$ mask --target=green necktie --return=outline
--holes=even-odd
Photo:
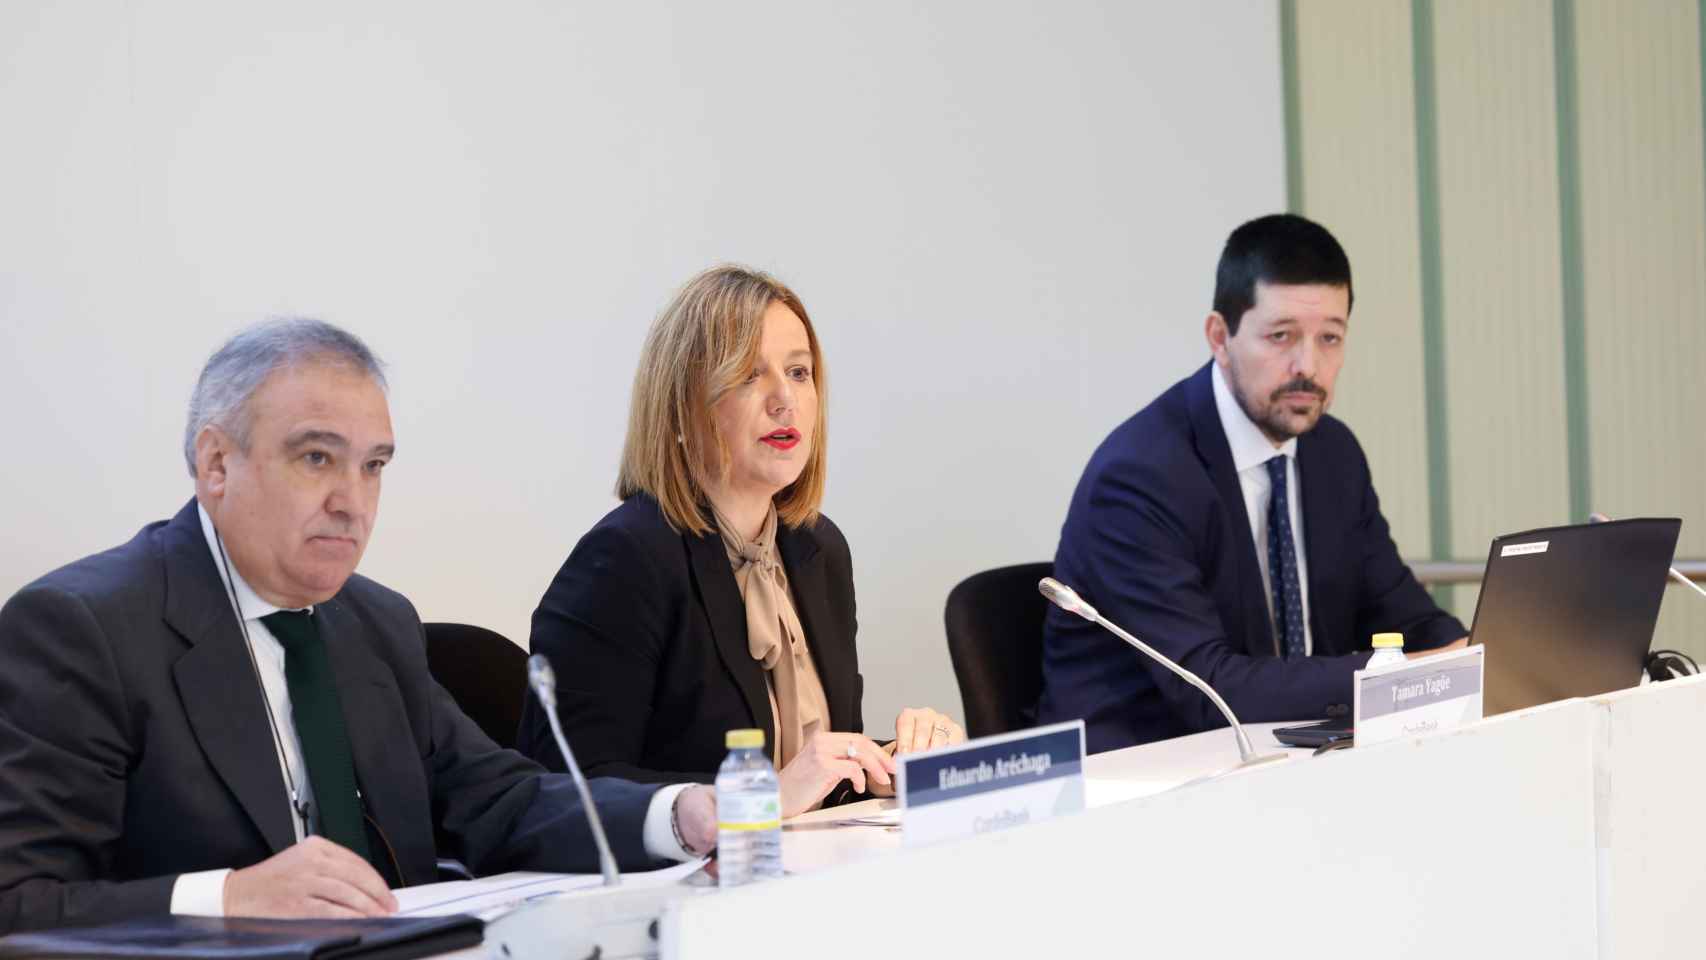
[[[352,755],[329,656],[311,615],[301,611],[280,611],[260,618],[285,649],[286,676],[294,720],[318,814],[319,833],[371,862],[354,773]]]

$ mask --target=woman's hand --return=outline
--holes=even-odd
[[[891,788],[895,761],[870,739],[860,734],[819,732],[811,737],[800,752],[779,771],[783,817],[792,817],[816,808],[835,786],[843,780],[851,780],[856,791],[866,792],[867,786]]]
[[[883,748],[891,756],[902,753],[917,752],[964,742],[967,737],[962,727],[944,714],[929,708],[906,708],[896,717],[896,739]],[[894,795],[894,783],[873,784],[869,792],[876,796],[887,797]]]
[[[945,714],[929,708],[906,708],[901,711],[895,722],[895,740],[894,752],[898,754],[923,751],[964,742],[967,738],[964,729]]]

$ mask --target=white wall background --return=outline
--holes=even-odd
[[[524,643],[531,610],[576,538],[609,509],[631,378],[644,328],[676,285],[707,264],[732,259],[774,271],[802,294],[827,348],[831,471],[826,510],[849,535],[857,568],[868,729],[879,732],[904,703],[959,709],[941,622],[947,590],[977,569],[1051,556],[1073,483],[1093,447],[1111,427],[1207,356],[1199,338],[1220,240],[1237,221],[1282,207],[1284,173],[1275,3],[737,2],[237,3],[203,0],[61,3],[10,1],[0,6],[0,509],[0,595],[175,511],[192,493],[179,453],[184,403],[200,363],[229,332],[270,313],[311,313],[354,329],[391,363],[398,454],[364,572],[410,595],[426,618],[484,623]]]

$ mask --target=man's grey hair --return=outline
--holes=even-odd
[[[357,336],[324,321],[308,318],[280,318],[261,323],[237,333],[210,357],[199,377],[190,400],[183,449],[191,477],[196,477],[196,438],[204,427],[212,424],[230,433],[242,451],[248,450],[253,422],[250,399],[273,372],[309,362],[342,363],[370,376],[384,390],[387,386],[382,363]]]

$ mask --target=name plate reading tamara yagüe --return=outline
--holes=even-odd
[[[1015,827],[1084,809],[1083,763],[1085,752],[1084,723],[1080,720],[972,740],[952,748],[901,755],[898,764],[898,789],[904,845],[914,846]]]
[[[1478,721],[1483,717],[1484,648],[1478,645],[1371,671],[1354,672],[1353,713],[1357,746],[1449,729]]]

